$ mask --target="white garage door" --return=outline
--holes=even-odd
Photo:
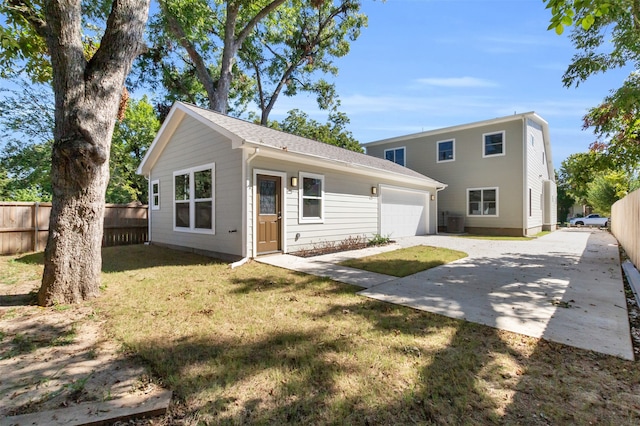
[[[425,235],[428,231],[428,213],[429,193],[426,192],[389,187],[382,186],[380,190],[381,194],[380,211],[381,235],[393,238],[418,235]]]

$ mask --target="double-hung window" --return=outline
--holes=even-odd
[[[385,159],[386,159],[402,166],[405,166],[405,147],[399,147],[401,148],[386,149],[384,152]]]
[[[505,131],[489,133],[483,134],[483,157],[500,156],[505,155]]]
[[[438,163],[443,162],[455,161],[455,139],[451,139],[449,140],[437,141],[437,148],[438,154],[437,161]]]
[[[214,194],[215,164],[209,164],[203,166],[195,167],[190,169],[174,172],[173,176],[174,180],[174,230],[178,231],[204,233],[214,233],[215,228],[214,207]]]
[[[159,210],[160,208],[160,202],[159,187],[160,185],[159,180],[153,180],[151,183],[151,194],[150,198],[151,206],[152,210]]]
[[[467,200],[468,210],[467,214],[470,216],[498,216],[498,188],[475,188],[467,190]]]
[[[315,174],[300,172],[300,179],[301,184],[299,192],[299,221],[302,223],[322,223],[324,220],[324,176]]]

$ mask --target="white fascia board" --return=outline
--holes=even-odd
[[[481,121],[430,130],[422,132],[369,142],[362,144],[363,147],[374,146],[414,139],[427,136],[437,135],[443,133],[447,133],[455,131],[467,130],[472,128],[503,123],[516,120],[520,120],[524,117],[536,116],[535,120],[545,124],[547,123],[534,112],[530,110],[530,112],[523,113]]]

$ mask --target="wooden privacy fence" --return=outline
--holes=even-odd
[[[9,254],[44,250],[48,235],[49,218],[51,210],[51,203],[25,202],[0,202],[0,254]],[[128,204],[105,204],[103,246],[111,246],[144,243],[147,239],[148,234],[147,221],[147,206]]]
[[[622,199],[618,201],[612,206],[611,225],[612,232],[624,249],[632,262],[638,268],[640,268],[640,190],[636,190]]]

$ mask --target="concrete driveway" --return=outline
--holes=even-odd
[[[617,240],[604,230],[577,228],[560,230],[531,241],[497,241],[472,239],[454,236],[438,235],[402,238],[396,246],[301,259],[288,255],[259,258],[265,263],[314,274],[365,287],[359,294],[375,299],[486,325],[505,330],[632,360],[633,356],[626,302],[620,268]],[[466,258],[404,278],[397,278],[379,274],[373,274],[336,265],[338,261],[348,257],[361,257],[375,252],[398,248],[416,245],[445,247],[463,251],[470,255]]]

